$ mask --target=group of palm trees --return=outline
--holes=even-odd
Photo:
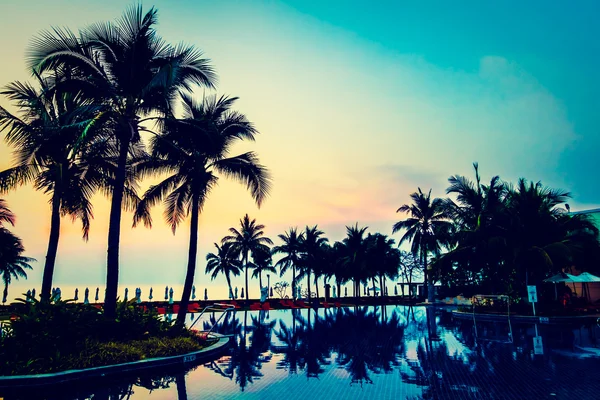
[[[273,241],[264,235],[264,227],[246,214],[240,221],[240,228],[230,228],[231,235],[224,237],[220,243],[215,243],[216,253],[208,253],[206,272],[214,279],[221,275],[225,276],[231,297],[232,293],[231,277],[239,276],[245,270],[245,297],[250,298],[248,284],[248,270],[253,269],[252,276],[257,278],[262,289],[262,273],[277,273],[277,268],[281,277],[291,270],[292,288],[292,296],[297,297],[298,282],[306,278],[306,291],[302,293],[303,298],[319,297],[320,278],[323,278],[323,285],[327,285],[330,279],[334,279],[337,286],[337,293],[341,296],[341,286],[352,281],[354,297],[361,297],[361,284],[369,286],[373,293],[378,290],[385,295],[387,279],[396,280],[404,267],[408,267],[414,260],[409,253],[400,251],[395,245],[395,241],[380,233],[367,233],[367,227],[347,226],[347,236],[341,241],[330,244],[324,233],[316,225],[300,231],[296,228],[291,228],[285,233],[278,235],[281,244],[272,247]],[[277,261],[273,262],[274,256],[280,256]]]
[[[82,222],[84,240],[88,234],[93,213],[91,196],[100,190],[111,199],[108,239],[106,290],[104,312],[109,319],[115,317],[119,271],[119,250],[122,209],[134,211],[134,225],[140,222],[151,226],[150,208],[163,200],[165,207],[164,215],[174,232],[184,217],[191,213],[191,229],[188,266],[178,323],[182,325],[190,295],[196,265],[198,216],[207,197],[221,176],[235,179],[247,186],[259,206],[270,189],[270,176],[253,151],[235,156],[228,155],[232,144],[240,140],[254,140],[257,131],[244,115],[232,110],[236,98],[212,95],[196,100],[193,93],[196,88],[214,89],[216,76],[210,62],[193,46],[167,44],[155,30],[157,11],[153,8],[144,13],[141,5],[130,7],[117,21],[95,23],[77,33],[57,28],[42,33],[33,41],[28,53],[28,62],[35,84],[16,82],[8,85],[2,92],[18,109],[17,115],[0,107],[0,130],[4,131],[7,143],[14,148],[16,162],[14,166],[0,173],[0,193],[28,183],[51,195],[51,229],[44,269],[41,294],[42,301],[49,301],[59,239],[61,217],[67,215]],[[167,177],[140,197],[136,191],[140,180],[151,175]]]

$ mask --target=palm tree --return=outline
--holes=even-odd
[[[246,299],[251,299],[248,290],[248,270],[250,266],[249,259],[250,254],[254,254],[254,252],[262,250],[267,245],[272,245],[273,243],[269,238],[264,236],[264,230],[265,226],[261,224],[257,224],[255,219],[250,220],[250,218],[247,213],[240,221],[241,230],[239,230],[233,227],[229,228],[231,235],[224,237],[222,241],[224,243],[231,242],[236,252],[241,256],[243,264],[245,268],[245,287]]]
[[[208,253],[206,257],[207,263],[205,274],[212,273],[211,280],[214,280],[219,274],[223,274],[226,278],[229,290],[229,296],[233,299],[233,292],[231,282],[231,275],[235,276],[239,276],[241,272],[241,264],[230,243],[226,243],[220,246],[216,243],[214,243],[217,250],[216,254],[212,253]]]
[[[276,268],[272,264],[272,258],[270,249],[266,246],[262,246],[257,249],[252,253],[252,257],[253,261],[250,266],[253,269],[252,278],[259,278],[259,283],[261,290],[263,286],[262,281],[262,273],[276,273]]]
[[[53,69],[72,68],[74,72],[60,83],[76,87],[108,107],[107,115],[110,119],[110,137],[116,141],[118,146],[117,170],[114,177],[108,235],[106,298],[104,306],[105,314],[114,318],[118,289],[120,229],[121,215],[129,157],[132,149],[142,146],[140,132],[149,130],[144,128],[142,116],[150,114],[160,116],[170,113],[171,100],[180,89],[190,90],[196,85],[212,88],[216,78],[208,60],[203,58],[201,52],[191,46],[180,45],[174,46],[165,43],[154,28],[157,22],[157,10],[153,8],[143,14],[142,5],[129,7],[121,18],[114,22],[96,23],[83,30],[79,36],[66,29],[55,29],[41,34],[34,42],[30,50],[29,66],[40,74]]]
[[[424,266],[424,277],[425,295],[429,300],[428,275],[428,265],[427,263],[429,254],[440,255],[442,246],[447,246],[450,240],[450,234],[453,229],[453,225],[448,218],[448,214],[445,209],[443,200],[439,198],[431,199],[431,189],[426,195],[418,187],[418,191],[410,195],[414,204],[404,204],[396,211],[409,214],[409,217],[394,224],[393,229],[393,233],[403,230],[407,230],[400,240],[399,245],[407,241],[411,241],[411,250],[413,254],[420,256]]]
[[[0,199],[0,227],[4,227],[3,226],[4,223],[8,223],[14,226],[16,220],[15,216],[11,210],[8,207],[5,200],[4,199]]]
[[[311,287],[310,285],[311,271],[318,264],[322,245],[328,242],[327,238],[323,237],[324,233],[323,231],[319,230],[317,225],[311,227],[306,226],[302,241],[300,242],[301,256],[300,263],[301,267],[301,271],[299,278],[306,276],[307,280],[308,299],[311,299]]]
[[[164,133],[160,136],[154,136],[151,141],[152,157],[138,167],[141,175],[169,172],[169,176],[159,183],[150,187],[145,194],[134,216],[134,225],[143,219],[147,226],[151,226],[149,208],[164,199],[165,207],[164,215],[174,234],[180,222],[191,212],[190,237],[187,272],[177,322],[178,326],[183,326],[195,274],[197,251],[199,214],[212,189],[217,183],[220,175],[233,178],[246,185],[259,207],[268,194],[270,187],[270,178],[266,168],[260,165],[256,153],[250,152],[228,158],[232,145],[240,140],[254,140],[257,131],[244,115],[230,109],[237,98],[209,96],[198,104],[189,95],[182,95],[183,115],[182,119],[167,119],[163,121]],[[252,244],[263,243],[267,238],[262,238]],[[233,244],[231,250],[238,251],[238,247]]]
[[[22,256],[24,248],[20,239],[5,228],[0,226],[0,274],[4,283],[3,300],[3,304],[8,299],[8,285],[12,282],[12,278],[18,279],[27,277],[25,269],[32,269],[29,263],[37,260],[31,258]]]
[[[300,260],[301,244],[304,239],[304,234],[302,233],[298,234],[297,228],[290,228],[288,232],[278,235],[279,239],[284,243],[278,246],[273,247],[272,252],[274,254],[281,254],[284,256],[274,264],[280,268],[280,277],[290,268],[292,269],[292,298],[296,298],[296,269],[299,265]]]
[[[360,228],[356,225],[352,227],[346,226],[347,231],[347,235],[342,242],[344,246],[344,257],[342,261],[345,268],[348,269],[348,276],[352,277],[353,281],[353,297],[360,297],[360,283],[366,276],[367,254],[367,248],[368,244],[365,239],[364,235],[368,227]]]
[[[43,276],[41,296],[42,301],[49,301],[59,240],[61,217],[67,215],[82,221],[83,237],[87,241],[92,216],[91,196],[100,188],[111,191],[111,142],[94,140],[103,120],[103,109],[79,92],[63,91],[53,87],[53,83],[65,72],[57,73],[53,78],[43,78],[36,74],[40,90],[27,83],[15,82],[7,86],[2,92],[19,108],[21,117],[12,114],[0,106],[0,129],[6,131],[6,141],[15,148],[16,165],[0,173],[0,191],[5,192],[24,184],[33,183],[35,188],[51,194],[51,227]],[[128,203],[135,200],[135,192],[128,183],[127,190]]]

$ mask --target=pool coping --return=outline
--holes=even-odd
[[[550,324],[561,324],[575,322],[596,322],[600,317],[599,315],[561,316],[535,316],[513,315],[511,313],[510,318],[511,321],[520,322],[533,323]],[[473,319],[473,314],[477,320],[484,321],[493,321],[502,320],[506,321],[508,315],[502,314],[498,314],[476,313],[452,310],[453,317],[460,319]]]
[[[229,345],[230,337],[215,333],[210,334],[218,338],[217,342],[207,347],[200,350],[180,355],[145,359],[126,363],[117,364],[81,369],[70,370],[53,373],[38,374],[32,375],[22,375],[0,376],[0,388],[9,388],[51,385],[61,384],[69,381],[92,378],[103,377],[116,374],[149,369],[173,365],[197,363],[213,357],[223,351]]]

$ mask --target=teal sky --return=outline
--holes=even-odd
[[[199,261],[246,211],[267,225],[267,233],[272,237],[293,225],[318,224],[333,241],[343,238],[344,225],[358,223],[390,235],[397,209],[419,185],[442,197],[451,174],[472,175],[471,162],[479,161],[484,181],[496,174],[512,182],[522,176],[573,192],[573,210],[600,207],[600,191],[596,176],[600,166],[600,74],[600,3],[596,1],[500,1],[359,2],[355,1],[143,1],[145,8],[155,4],[159,11],[159,32],[167,41],[194,44],[212,59],[219,76],[218,92],[239,96],[238,109],[246,114],[262,133],[255,144],[239,146],[238,151],[254,149],[273,172],[275,183],[272,195],[259,211],[237,183],[222,182],[208,200],[201,221]],[[36,33],[51,26],[85,27],[89,23],[117,18],[128,3],[120,1],[21,1],[3,1],[0,16],[0,45],[3,50],[0,84],[28,77],[24,60],[25,48]],[[174,238],[166,226],[158,224],[151,230],[130,228],[130,214],[123,221],[122,282],[136,284],[143,269],[147,283],[183,280],[188,233],[185,224]],[[104,281],[108,202],[98,195],[90,240],[86,245],[80,240],[79,225],[63,224],[56,279],[61,285]],[[29,254],[43,261],[50,221],[47,197],[28,188],[5,196],[20,220],[15,232],[24,238]],[[10,165],[10,151],[0,144],[0,169]],[[42,263],[27,283],[39,284]],[[84,262],[88,267],[85,273],[72,274]],[[159,222],[162,210],[155,210],[154,219]],[[166,276],[163,265],[175,266]]]

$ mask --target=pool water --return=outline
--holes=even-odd
[[[255,311],[230,313],[218,323],[214,331],[232,335],[232,346],[226,355],[212,362],[186,369],[176,369],[124,379],[101,387],[72,388],[55,393],[50,389],[37,398],[94,399],[297,399],[309,400],[324,399],[596,399],[600,398],[600,330],[599,326],[510,325],[505,321],[490,323],[475,323],[471,320],[454,320],[449,310],[430,307],[387,306],[347,308],[342,309]],[[221,314],[204,315],[195,325],[208,330]]]

